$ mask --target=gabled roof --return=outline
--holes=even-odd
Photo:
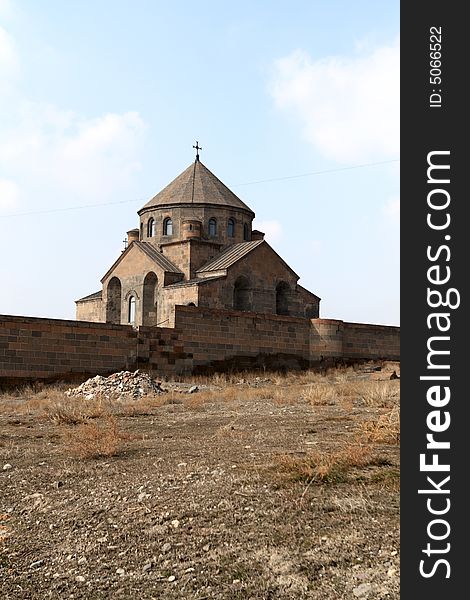
[[[124,258],[128,254],[131,249],[135,247],[145,254],[162,269],[166,272],[179,274],[183,275],[183,273],[164,255],[156,250],[153,245],[147,242],[135,241],[134,240],[113,264],[100,281],[103,282],[106,278]]]
[[[157,250],[152,244],[146,242],[136,241],[133,243],[153,260],[166,272],[176,273],[180,274],[181,272],[168,258]]]
[[[207,204],[238,208],[249,212],[254,216],[254,212],[241,200],[223,183],[202,163],[198,159],[177,177],[138,211],[138,215],[145,210],[156,207],[163,206],[183,204],[192,204],[196,205]]]
[[[204,265],[196,271],[196,274],[201,274],[201,276],[206,273],[220,273],[220,271],[225,271],[238,261],[242,259],[255,249],[263,245],[269,249],[285,267],[287,269],[299,280],[299,276],[295,272],[275,251],[264,239],[247,242],[243,242],[229,246],[227,249]]]
[[[224,270],[228,268],[245,256],[255,248],[265,241],[263,240],[257,240],[255,241],[243,242],[231,245],[223,252],[196,271],[198,273]]]
[[[100,291],[93,293],[77,300],[74,302],[79,302],[91,300],[100,299],[102,298],[102,292],[100,289]]]

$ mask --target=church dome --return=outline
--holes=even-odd
[[[255,213],[223,183],[197,158],[194,162],[161,191],[144,205],[138,212],[139,216],[148,211],[165,207],[169,208],[179,205],[193,206],[210,205],[222,208],[230,208],[248,212],[253,219]]]

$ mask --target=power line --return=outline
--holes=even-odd
[[[392,163],[399,162],[401,159],[390,159],[392,160],[381,161],[350,166],[346,167],[316,171],[294,175],[254,181],[230,185],[230,187],[238,187],[285,180],[300,178],[343,171],[375,166]],[[16,213],[4,215],[0,215],[0,218],[19,217],[24,216],[55,213],[58,212],[64,212],[89,208],[97,208],[107,206],[132,203],[135,202],[145,202],[146,199],[136,198],[135,199],[83,205],[45,209],[20,213]]]
[[[310,176],[315,175],[324,174],[354,169],[373,166],[386,164],[390,163],[399,162],[401,159],[390,159],[392,160],[381,161],[339,168],[318,171],[310,172],[302,174],[294,175],[262,180],[254,181],[246,183],[236,184],[231,187],[234,187],[263,183],[298,178]]]

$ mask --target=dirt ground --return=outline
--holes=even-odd
[[[399,380],[389,380],[398,363],[385,363],[376,371],[372,365],[317,374],[247,374],[188,381],[187,387],[161,383],[170,392],[134,401],[88,401],[64,396],[66,386],[4,393],[0,398],[0,579],[3,600],[62,598],[123,599],[399,599]],[[189,383],[197,383],[199,391],[188,394]]]

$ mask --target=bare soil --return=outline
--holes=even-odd
[[[281,375],[256,374],[198,380],[199,391],[189,395],[184,386],[168,385],[169,394],[101,406],[69,420],[65,411],[83,400],[64,396],[66,387],[8,393],[0,397],[0,579],[3,600],[63,598],[86,599],[345,599],[399,599],[399,434],[388,426],[399,405],[399,380],[390,380],[390,373],[400,365],[388,362],[378,371],[369,369]],[[101,455],[88,455],[81,444],[94,428],[94,444],[104,443]],[[114,436],[116,444],[105,442],[107,434]]]

